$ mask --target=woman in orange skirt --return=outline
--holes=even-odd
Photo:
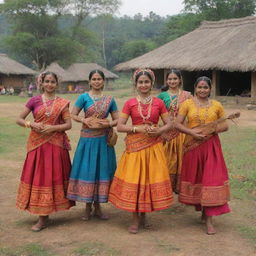
[[[27,154],[22,173],[18,193],[16,205],[19,209],[28,211],[33,214],[39,216],[38,222],[32,227],[32,231],[39,231],[46,227],[48,215],[54,212],[68,209],[75,204],[66,198],[67,189],[69,176],[71,168],[71,164],[68,150],[70,149],[69,141],[64,131],[71,129],[71,119],[69,109],[69,101],[54,95],[58,84],[58,79],[56,74],[51,72],[44,72],[39,77],[39,84],[44,94],[32,97],[27,103],[24,109],[17,120],[18,125],[31,129],[27,145]],[[30,114],[31,111],[34,117],[34,121],[26,121],[26,117]]]
[[[124,106],[118,122],[117,128],[118,132],[127,132],[126,143],[126,149],[120,160],[110,189],[109,200],[112,204],[119,208],[133,213],[133,220],[128,230],[131,233],[138,233],[138,228],[140,223],[145,226],[145,213],[168,208],[172,204],[173,198],[170,178],[165,156],[162,142],[159,135],[167,131],[173,127],[173,123],[169,119],[167,110],[162,100],[151,96],[150,93],[155,80],[154,73],[148,69],[142,70],[140,69],[134,72],[134,81],[138,96],[127,101]],[[161,128],[157,127],[160,116],[165,125]],[[128,125],[127,121],[130,116],[132,120],[132,125]],[[195,133],[189,133],[196,136]]]
[[[164,147],[167,160],[167,164],[169,169],[170,177],[171,175],[172,187],[174,192],[178,193],[179,189],[180,174],[181,170],[183,154],[183,145],[185,138],[185,133],[180,133],[177,129],[173,129],[168,132],[163,134],[162,137],[164,141]],[[160,93],[158,97],[163,100],[167,109],[169,113],[170,120],[175,120],[177,116],[180,105],[187,99],[191,97],[191,93],[182,89],[183,82],[182,78],[181,73],[178,69],[171,69],[166,76],[166,90]]]

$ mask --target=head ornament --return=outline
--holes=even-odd
[[[136,83],[136,82],[138,79],[138,75],[148,75],[150,76],[152,80],[152,84],[154,84],[155,80],[155,76],[153,71],[152,70],[147,68],[148,69],[138,69],[134,71],[133,78],[134,83]]]

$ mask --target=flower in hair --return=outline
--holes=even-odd
[[[149,74],[152,79],[152,84],[154,84],[155,80],[155,76],[153,71],[150,69],[138,69],[134,71],[133,78],[134,82],[136,81],[137,77],[138,74],[142,73],[142,75],[146,75]]]

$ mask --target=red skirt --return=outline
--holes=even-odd
[[[179,199],[181,203],[197,206],[197,210],[201,207],[207,208],[207,215],[210,216],[226,213],[230,211],[227,203],[230,198],[230,191],[228,177],[228,173],[224,159],[219,138],[218,135],[213,136],[207,141],[184,154],[181,175],[181,179]],[[208,210],[212,208],[212,212]]]
[[[69,209],[75,203],[66,199],[66,195],[71,165],[69,154],[67,150],[55,145],[48,143],[46,143],[27,154],[22,173],[21,180],[18,191],[16,206],[22,210],[28,210],[30,213],[38,215],[47,215],[53,212]]]

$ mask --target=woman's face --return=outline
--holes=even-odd
[[[138,79],[136,84],[136,88],[139,94],[146,94],[150,93],[150,92],[152,88],[152,82],[148,76],[146,75],[141,75]]]
[[[166,82],[170,90],[171,89],[175,89],[179,87],[180,87],[181,83],[181,79],[174,73],[170,73],[167,78],[167,81]]]
[[[102,90],[104,86],[104,81],[100,74],[98,73],[94,73],[91,78],[90,83],[90,87],[91,85],[92,89],[97,90]]]
[[[205,81],[199,81],[195,88],[195,95],[200,98],[208,98],[210,94],[211,90],[211,89],[207,82]]]
[[[49,93],[54,93],[57,87],[57,82],[54,76],[50,74],[46,75],[41,85],[43,91]]]

